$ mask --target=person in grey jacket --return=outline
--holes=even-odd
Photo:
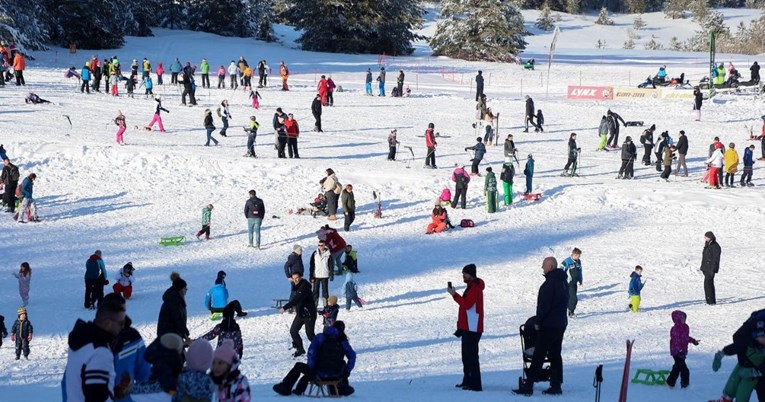
[[[508,135],[504,143],[504,152],[505,162],[511,162],[511,159],[515,159],[518,164],[518,160],[516,156],[517,150],[514,143],[512,134],[508,134]]]
[[[466,147],[465,149],[466,151],[470,150],[474,150],[474,156],[471,160],[472,163],[471,168],[471,175],[480,176],[478,169],[478,167],[484,156],[486,152],[485,146],[481,137],[476,137],[477,144],[471,147]]]

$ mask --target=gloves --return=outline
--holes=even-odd
[[[27,342],[31,342],[33,335],[30,333],[28,336],[27,340],[29,341]]]
[[[758,370],[755,368],[739,368],[738,374],[740,378],[749,379],[761,377],[762,377],[762,373]]]
[[[721,365],[722,358],[726,355],[721,351],[719,351],[715,353],[712,365],[713,372],[717,372],[720,369]]]
[[[699,341],[694,339],[691,343],[695,346],[698,346],[699,345]]]
[[[15,334],[13,333],[11,333],[11,338],[10,336],[11,342],[15,342]]]

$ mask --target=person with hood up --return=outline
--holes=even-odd
[[[479,344],[484,328],[484,308],[483,304],[485,284],[483,280],[477,277],[477,268],[475,264],[468,264],[462,268],[463,281],[468,285],[462,295],[458,294],[452,286],[448,286],[447,290],[459,307],[456,336],[461,339],[462,346],[463,378],[461,383],[455,386],[464,390],[475,391],[482,391],[482,385],[479,358]]]
[[[214,384],[216,385],[216,402],[251,402],[251,391],[247,377],[239,370],[241,355],[234,350],[233,344],[230,340],[226,340],[219,344],[213,355],[212,367],[210,375]]]
[[[543,381],[543,364],[545,359],[549,359],[549,379],[550,387],[542,394],[555,395],[562,394],[561,386],[563,378],[562,343],[568,322],[567,313],[569,294],[566,273],[558,267],[557,260],[553,257],[547,257],[543,260],[542,267],[545,279],[538,292],[534,329],[538,332],[538,341],[533,353],[532,360],[527,379],[519,378],[519,388],[512,391],[517,394],[529,396],[533,394],[533,383]]]
[[[494,170],[490,166],[486,168],[486,172],[484,191],[486,199],[487,205],[487,212],[492,213],[496,212],[497,208],[498,201],[497,194],[497,182],[496,177],[492,170]]]
[[[690,373],[686,363],[688,351],[688,344],[698,345],[700,342],[689,335],[689,327],[686,323],[687,314],[677,309],[670,314],[674,324],[670,332],[670,354],[674,360],[671,372],[667,378],[666,383],[670,388],[674,387],[679,376],[681,383],[681,388],[688,388],[690,379]]]
[[[317,85],[317,91],[321,99],[321,102],[322,106],[328,106],[328,84],[325,75],[321,75],[321,79],[319,81]]]
[[[451,179],[455,184],[455,189],[454,198],[452,202],[452,207],[456,209],[458,205],[458,201],[461,199],[461,204],[462,209],[466,209],[466,196],[470,179],[470,175],[466,172],[462,166],[455,164],[455,169],[452,174]]]
[[[160,338],[166,334],[171,333],[183,338],[186,343],[190,343],[189,332],[187,325],[187,305],[185,299],[187,291],[187,282],[176,272],[172,272],[170,276],[172,284],[164,293],[162,297],[163,302],[159,312],[157,327],[157,337]]]
[[[719,271],[721,252],[721,248],[716,239],[715,235],[710,231],[705,233],[704,238],[705,242],[702,254],[702,260],[700,270],[704,276],[704,289],[706,304],[711,305],[716,304],[716,300],[714,280],[715,276]]]
[[[617,179],[632,179],[634,175],[634,162],[637,156],[637,151],[635,145],[633,144],[630,136],[627,136],[622,146],[621,153],[621,158],[622,162]]]

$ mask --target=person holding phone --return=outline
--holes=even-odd
[[[461,350],[464,374],[462,382],[455,386],[464,390],[477,391],[482,391],[478,346],[483,330],[483,291],[485,287],[483,280],[477,277],[475,264],[468,264],[462,269],[463,281],[468,285],[462,295],[458,294],[449,281],[447,290],[459,307],[456,336],[461,338]]]

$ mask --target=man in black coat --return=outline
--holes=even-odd
[[[637,155],[636,147],[632,141],[630,136],[627,136],[622,146],[621,153],[621,157],[622,163],[617,179],[632,179],[634,175],[634,161]]]
[[[533,99],[529,95],[525,95],[525,130],[522,132],[528,132],[528,128],[529,122],[535,128],[535,132],[538,132],[539,130],[538,126],[534,123],[534,119],[536,115],[534,103]]]
[[[185,340],[189,345],[191,341],[189,337],[190,333],[187,326],[187,314],[185,298],[187,287],[186,281],[181,278],[176,272],[171,275],[172,283],[171,287],[166,290],[162,297],[163,301],[160,309],[157,326],[157,336],[158,338],[167,333],[172,333],[176,334]]]
[[[755,83],[759,83],[760,79],[760,73],[759,75],[760,67],[757,62],[758,61],[754,61],[753,65],[750,68],[751,75],[750,82]]]
[[[652,150],[654,146],[654,141],[653,137],[656,127],[654,123],[649,128],[645,130],[641,136],[640,141],[644,148],[644,154],[642,159],[642,163],[647,166],[651,166],[651,156]]]
[[[290,299],[294,298],[293,297],[294,288],[292,285],[292,273],[297,272],[304,274],[304,265],[302,259],[302,247],[299,245],[294,245],[292,253],[288,257],[286,262],[284,266],[284,271],[287,278],[291,285]]]
[[[20,176],[18,167],[12,164],[9,159],[5,158],[3,162],[4,166],[0,178],[0,182],[3,183],[5,191],[3,201],[5,202],[6,206],[5,212],[14,213],[16,200],[15,193]]]
[[[686,157],[688,150],[689,145],[687,136],[683,130],[678,133],[680,134],[677,145],[677,150],[678,156],[676,169],[674,174],[678,176],[681,166],[684,170],[683,177],[688,177],[688,171],[686,163]]]
[[[479,98],[483,95],[484,87],[484,77],[482,76],[482,72],[480,69],[475,79],[476,83],[476,102],[478,102]]]
[[[722,357],[736,355],[740,366],[749,370],[756,369],[761,373],[765,372],[765,366],[754,367],[746,354],[747,350],[750,346],[758,347],[757,338],[765,334],[765,309],[754,312],[733,335],[733,343],[726,346],[715,354],[713,365],[713,371],[717,372],[720,368]],[[759,380],[755,388],[759,401],[765,401],[765,377],[760,375]]]
[[[610,148],[619,148],[618,141],[619,132],[620,128],[619,121],[626,126],[626,123],[622,117],[618,114],[614,112],[609,109],[607,113],[607,119],[609,131],[610,136],[607,143]]]
[[[321,99],[321,95],[317,94],[311,105],[311,109],[314,119],[315,117],[315,122],[314,131],[319,132],[323,132],[321,125],[322,106]]]
[[[512,391],[515,393],[528,396],[533,394],[533,383],[542,381],[543,375],[542,367],[546,356],[550,362],[550,387],[542,393],[556,395],[562,394],[561,386],[563,378],[562,358],[561,354],[563,337],[568,323],[567,314],[569,294],[566,273],[562,270],[557,268],[558,264],[554,257],[546,257],[542,264],[545,280],[539,289],[534,327],[537,332],[537,344],[534,351],[528,377],[525,381],[519,378],[519,388]]]
[[[705,243],[702,255],[702,260],[700,269],[704,276],[704,287],[706,303],[709,305],[715,305],[716,301],[714,281],[714,277],[718,273],[719,269],[721,253],[721,246],[716,242],[716,238],[713,232],[709,231],[704,234]]]
[[[306,353],[304,348],[302,339],[299,333],[300,328],[305,325],[306,336],[310,342],[314,339],[315,322],[317,315],[316,305],[314,301],[311,284],[303,278],[302,272],[292,272],[293,291],[293,295],[288,303],[283,306],[279,311],[281,315],[287,310],[294,308],[295,313],[295,317],[290,328],[293,346],[296,350],[292,357],[298,357]]]

